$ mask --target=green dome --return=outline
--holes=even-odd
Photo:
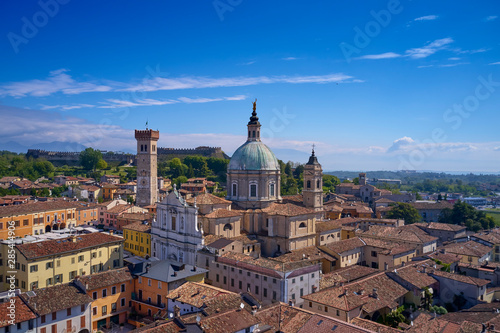
[[[271,150],[266,145],[259,141],[247,141],[235,151],[228,166],[228,170],[280,170],[280,166],[277,159]]]

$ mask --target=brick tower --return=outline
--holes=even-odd
[[[135,130],[135,137],[137,141],[137,189],[136,204],[140,206],[145,206],[155,204],[157,201],[158,196],[157,179],[157,142],[159,138],[159,131],[154,131],[150,129],[144,130]]]

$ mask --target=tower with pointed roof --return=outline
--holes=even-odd
[[[159,131],[155,131],[150,129],[144,130],[135,130],[135,137],[137,141],[137,190],[136,203],[140,206],[146,206],[155,204],[158,198],[157,177],[157,142],[159,138]]]
[[[317,211],[323,210],[322,168],[318,161],[313,147],[311,155],[308,162],[304,167],[303,177],[304,181],[303,190],[303,203],[307,208],[311,208]]]

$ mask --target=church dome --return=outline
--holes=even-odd
[[[273,171],[280,170],[280,166],[277,159],[274,154],[266,145],[259,141],[247,141],[235,151],[228,165],[228,170],[271,170]]]

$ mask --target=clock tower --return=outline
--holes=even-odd
[[[135,137],[137,141],[137,189],[136,204],[140,206],[146,206],[154,204],[157,202],[158,195],[157,182],[157,142],[159,138],[159,131],[154,131],[150,129],[144,130],[135,130]]]
[[[322,170],[321,166],[317,160],[313,147],[312,153],[307,164],[304,166],[303,177],[304,181],[303,190],[303,203],[307,208],[311,208],[317,211],[323,210],[323,199],[322,176]]]

